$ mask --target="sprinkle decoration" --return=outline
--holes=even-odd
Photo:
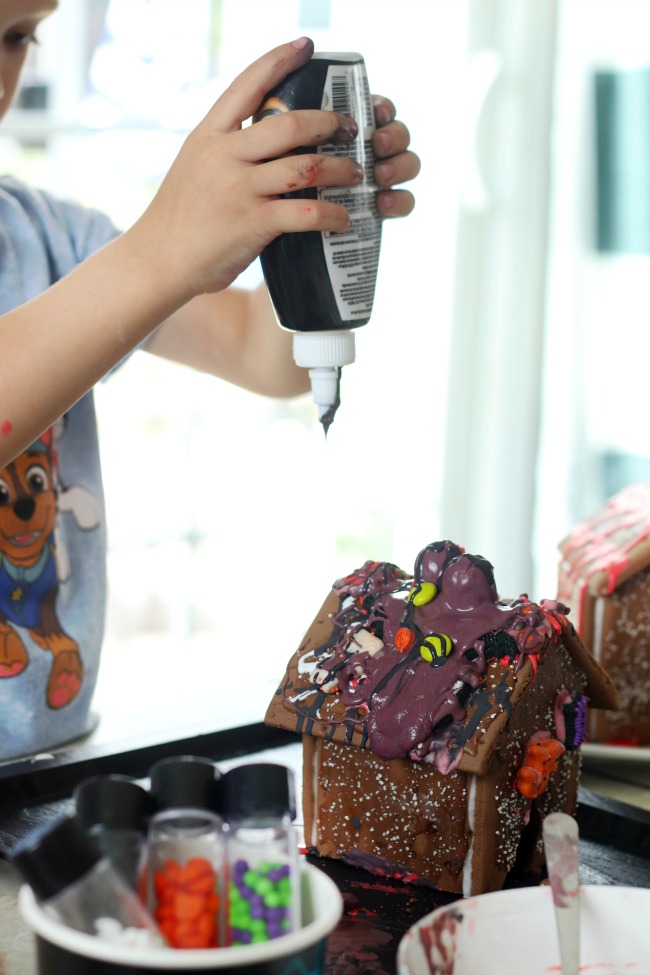
[[[220,899],[217,890],[217,875],[210,861],[202,857],[192,857],[183,865],[172,859],[166,860],[162,868],[156,871],[154,880],[156,904],[154,915],[162,933],[172,948],[212,948],[218,946],[218,916]]]
[[[240,858],[233,863],[229,896],[228,918],[230,931],[230,944],[235,945],[253,944],[271,940],[289,932],[292,926],[291,909],[293,894],[290,865],[286,863],[261,861],[254,867],[246,859]]]

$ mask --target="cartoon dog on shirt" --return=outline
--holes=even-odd
[[[58,481],[54,429],[50,429],[0,472],[0,679],[16,677],[29,665],[28,652],[17,628],[24,628],[41,649],[53,655],[45,698],[50,708],[60,708],[71,702],[82,687],[84,669],[79,647],[76,641],[63,630],[56,613],[56,603],[62,574],[61,567],[66,565],[66,553],[58,537],[57,516],[59,511],[71,511],[82,529],[94,527],[99,523],[98,508],[92,496],[82,488],[73,488],[68,492],[61,490]]]

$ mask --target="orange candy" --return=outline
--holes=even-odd
[[[218,945],[217,917],[219,906],[219,896],[216,892],[216,874],[210,862],[204,858],[193,857],[184,866],[173,860],[166,860],[161,870],[155,871],[154,886],[157,902],[154,915],[164,936],[173,948],[212,948]]]
[[[547,787],[550,776],[556,771],[559,757],[565,752],[565,748],[558,740],[550,738],[530,741],[527,746],[522,766],[518,769],[516,777],[517,787],[519,791],[525,798],[532,799],[539,797]]]
[[[413,644],[415,637],[413,632],[408,627],[401,627],[396,632],[394,640],[395,646],[398,651],[403,653]]]

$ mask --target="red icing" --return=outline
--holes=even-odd
[[[643,485],[635,485],[625,489],[610,499],[599,513],[574,529],[562,547],[563,559],[561,569],[565,577],[561,584],[560,599],[571,601],[566,589],[576,588],[578,597],[578,617],[576,625],[579,632],[583,629],[585,596],[595,574],[604,573],[607,579],[606,591],[609,596],[617,587],[621,573],[630,565],[630,552],[650,535],[650,488]]]

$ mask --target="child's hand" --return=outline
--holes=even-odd
[[[380,96],[373,96],[373,102],[377,127],[373,139],[373,148],[378,161],[375,166],[375,182],[382,192],[378,194],[377,201],[380,214],[385,217],[396,217],[409,215],[414,206],[414,198],[411,192],[404,190],[392,190],[388,188],[416,177],[420,170],[420,161],[418,156],[408,149],[410,138],[409,131],[403,123],[395,120],[395,108],[392,102]]]
[[[267,244],[280,233],[312,230],[344,232],[350,224],[346,207],[331,202],[279,198],[285,192],[314,186],[359,184],[364,175],[354,160],[329,154],[292,155],[297,147],[351,141],[357,136],[357,124],[348,117],[329,111],[295,111],[266,118],[244,129],[241,124],[255,113],[265,94],[291,72],[306,62],[313,52],[313,42],[304,38],[275,48],[248,67],[219,98],[206,117],[188,137],[149,208],[128,234],[138,241],[156,267],[162,285],[186,288],[186,299],[200,293],[224,290],[260,253]],[[386,128],[397,146],[404,142],[404,129],[396,122]]]

